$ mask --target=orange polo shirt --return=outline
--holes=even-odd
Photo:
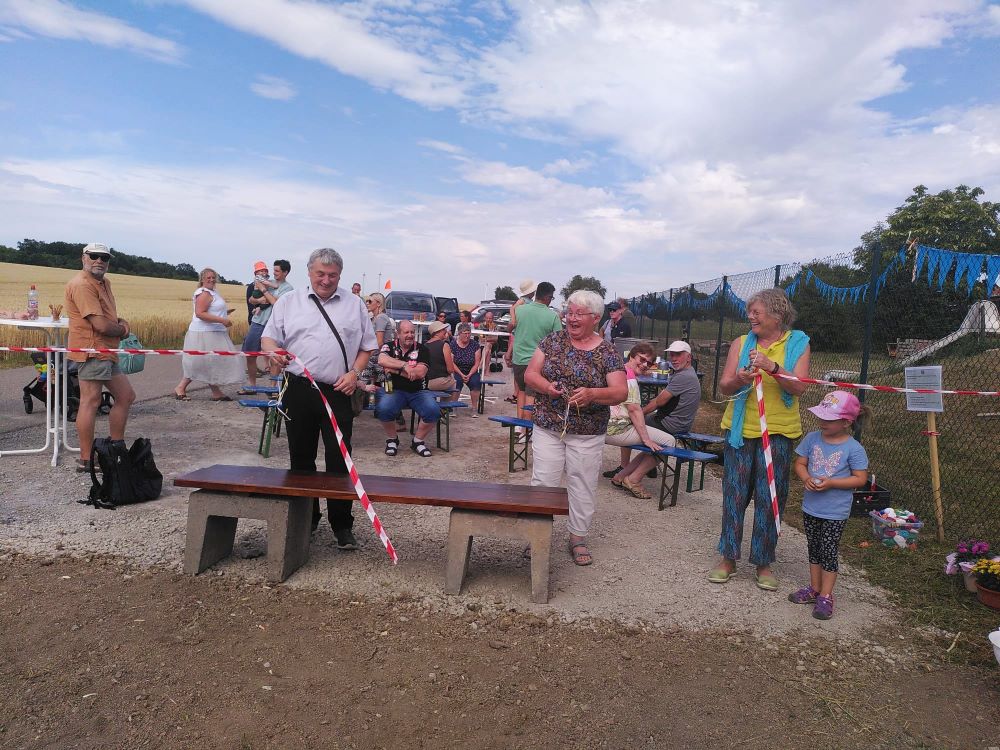
[[[102,336],[92,325],[86,316],[99,315],[114,322],[118,319],[115,300],[107,278],[99,281],[86,271],[82,270],[68,282],[65,289],[66,310],[69,322],[69,332],[68,347],[73,348],[118,348],[120,342],[115,336]],[[68,356],[71,361],[83,362],[90,357],[118,362],[117,354],[96,354],[70,353]]]

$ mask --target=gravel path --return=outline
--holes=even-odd
[[[564,551],[568,540],[564,519],[556,519],[549,605],[529,603],[529,565],[516,541],[476,540],[462,597],[449,597],[442,594],[448,519],[447,509],[385,504],[377,510],[400,554],[400,565],[392,566],[358,506],[355,526],[362,549],[351,554],[336,551],[329,527],[325,523],[315,535],[309,563],[288,580],[287,586],[379,599],[403,594],[426,599],[435,609],[462,611],[470,604],[487,609],[516,609],[570,621],[591,617],[626,623],[641,622],[664,628],[716,628],[760,634],[803,632],[853,637],[886,620],[882,593],[848,569],[838,583],[838,615],[828,622],[815,621],[807,608],[790,604],[784,597],[808,579],[804,536],[786,524],[775,567],[782,589],[772,594],[757,589],[748,564],[725,586],[709,584],[704,577],[714,563],[721,501],[720,481],[708,475],[704,492],[680,495],[678,506],[658,512],[653,501],[637,500],[601,480],[598,511],[591,537],[594,565],[577,568]],[[194,400],[185,404],[166,397],[178,377],[176,358],[149,357],[146,372],[133,378],[140,400],[134,407],[128,437],[149,436],[166,483],[159,501],[103,512],[75,503],[86,494],[91,479],[74,473],[69,459],[53,469],[42,456],[0,456],[0,548],[36,554],[115,554],[139,565],[181,570],[188,490],[172,487],[172,476],[213,463],[287,466],[285,438],[277,439],[268,461],[255,453],[260,413],[209,401],[207,390],[193,392]],[[452,427],[452,452],[423,459],[405,450],[393,459],[382,454],[382,432],[371,416],[363,415],[355,425],[355,459],[362,473],[528,483],[527,474],[506,472],[506,431],[484,418],[458,417]],[[235,556],[215,567],[215,574],[254,580],[263,579],[265,536],[262,524],[240,521]],[[41,444],[41,414],[4,421],[0,450]],[[31,379],[29,370],[0,371],[4,392]],[[617,448],[605,448],[605,467],[616,465]],[[487,413],[509,412],[513,408],[501,401],[487,407]]]

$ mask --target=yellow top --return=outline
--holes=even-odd
[[[786,406],[782,399],[782,390],[775,379],[764,373],[763,382],[765,411],[769,434],[779,434],[794,439],[802,436],[802,429],[799,408],[799,398],[794,395],[791,406]],[[755,392],[751,383],[742,433],[744,438],[761,438],[761,433]],[[769,347],[763,348],[758,346],[758,350],[771,360],[783,366],[785,358],[785,347],[790,334],[787,330],[782,336]],[[729,401],[722,419],[721,428],[728,429],[732,424],[733,401]],[[746,337],[740,337],[738,341],[739,351],[741,351]]]

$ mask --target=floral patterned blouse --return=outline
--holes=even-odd
[[[565,395],[557,398],[542,395],[536,398],[534,414],[534,424],[544,428],[561,431],[566,427],[567,434],[592,435],[605,435],[610,414],[609,406],[596,404],[571,409],[566,417],[567,398],[573,390],[580,387],[600,388],[607,387],[607,375],[612,372],[625,370],[623,360],[611,344],[604,340],[590,352],[573,347],[568,331],[556,331],[546,336],[538,345],[545,357],[541,373],[545,378],[561,387]]]
[[[457,337],[448,340],[447,344],[451,348],[455,365],[465,374],[469,373],[475,365],[476,354],[481,348],[480,342],[471,337],[469,344],[464,348],[459,345]]]

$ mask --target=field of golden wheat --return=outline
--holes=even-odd
[[[196,282],[108,273],[120,316],[128,320],[144,346],[174,348],[181,346],[192,314],[191,295],[197,287]],[[26,310],[28,289],[33,283],[39,292],[40,314],[49,315],[49,304],[64,304],[64,287],[76,270],[0,263],[0,310]],[[234,324],[230,332],[234,342],[241,342],[246,333],[245,292],[242,284],[219,285],[218,291],[235,311],[232,316]],[[38,331],[21,331],[11,327],[0,327],[0,346],[35,346],[44,342]],[[0,367],[20,366],[29,362],[26,356],[0,353]]]

